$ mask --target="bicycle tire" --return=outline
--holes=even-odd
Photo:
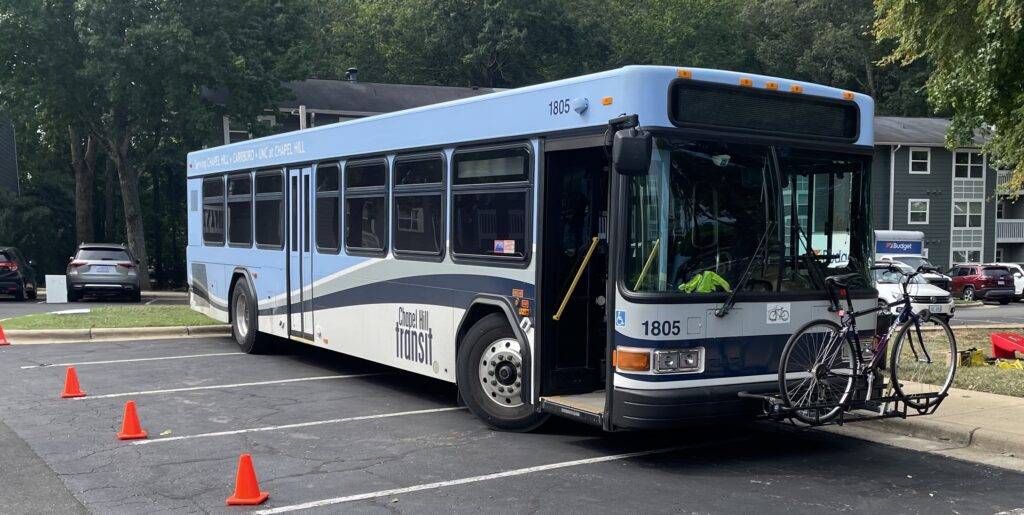
[[[780,358],[778,383],[781,395],[786,406],[793,410],[793,416],[806,424],[819,425],[829,422],[840,414],[845,407],[852,393],[858,366],[853,345],[848,339],[840,337],[841,327],[833,321],[821,319],[807,323],[789,338]],[[815,347],[825,347],[824,352],[812,352]],[[815,406],[819,407],[800,410],[801,406]],[[833,370],[844,372],[840,374],[832,374]],[[843,353],[845,347],[845,362]]]
[[[910,407],[920,410],[924,410],[940,402],[941,396],[947,393],[955,376],[957,361],[957,350],[955,336],[952,330],[944,320],[933,316],[921,324],[935,324],[940,328],[929,331],[909,331],[915,325],[911,322],[905,323],[900,329],[893,343],[890,358],[890,375],[893,388],[902,401]],[[933,394],[939,396],[926,398],[914,397],[915,394]],[[906,361],[907,357],[914,357],[914,361]],[[906,354],[903,346],[909,344]],[[918,348],[923,349],[924,353],[918,353]],[[920,341],[921,336],[926,340]]]

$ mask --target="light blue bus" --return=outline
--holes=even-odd
[[[718,70],[630,65],[620,69],[192,152],[188,157],[188,276],[192,308],[231,325],[244,352],[269,351],[269,335],[331,350],[456,384],[463,402],[492,427],[528,431],[553,413],[609,429],[669,427],[727,417],[750,417],[761,408],[736,394],[776,391],[779,354],[789,335],[806,322],[827,314],[826,275],[860,273],[863,287],[850,292],[859,307],[874,307],[876,295],[867,279],[871,253],[869,194],[873,101],[868,96],[808,83]]]

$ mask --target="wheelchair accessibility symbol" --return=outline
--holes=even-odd
[[[626,326],[626,312],[623,310],[616,310],[615,319],[615,327],[622,327]]]

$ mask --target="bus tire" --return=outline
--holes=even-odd
[[[240,278],[236,283],[232,294],[229,309],[232,328],[232,335],[242,351],[249,354],[264,354],[270,350],[265,338],[258,333],[258,314],[255,296],[246,278]]]
[[[528,364],[522,362],[518,341],[506,317],[499,312],[485,316],[475,323],[467,332],[460,343],[458,354],[458,389],[463,400],[473,414],[495,429],[526,432],[536,428],[547,419],[547,414],[537,412],[531,404],[522,401],[520,396],[523,390],[521,370]],[[513,394],[509,395],[510,388]]]

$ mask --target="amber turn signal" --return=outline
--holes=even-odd
[[[634,350],[618,349],[613,352],[613,364],[618,370],[636,372],[646,372],[650,370],[650,351],[646,350]]]

